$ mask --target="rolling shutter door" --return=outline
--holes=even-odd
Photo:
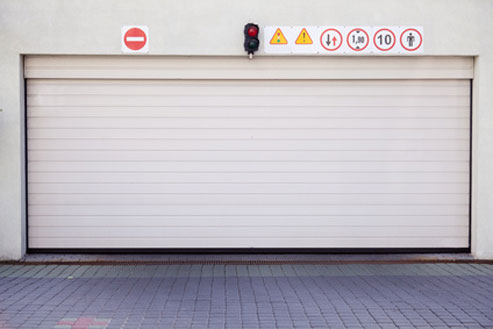
[[[37,249],[52,248],[424,248],[467,248],[469,244],[469,181],[470,83],[472,63],[471,58],[389,58],[319,59],[283,58],[280,64],[268,58],[258,59],[258,67],[242,59],[201,58],[57,57],[32,56],[26,59],[27,88],[29,247]]]

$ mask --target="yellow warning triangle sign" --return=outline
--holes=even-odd
[[[280,28],[277,28],[277,29],[274,34],[269,43],[274,45],[277,44],[286,44],[288,43],[286,38],[285,37]]]
[[[311,38],[306,29],[307,28],[303,28],[300,33],[295,42],[297,44],[313,44],[313,42]]]

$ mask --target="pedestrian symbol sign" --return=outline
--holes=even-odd
[[[313,44],[313,42],[311,38],[306,29],[307,28],[303,28],[300,33],[295,42],[297,44]]]
[[[414,52],[421,48],[423,40],[422,34],[421,33],[418,29],[414,28],[408,28],[403,31],[400,36],[400,43],[403,49],[410,52]]]
[[[282,32],[280,28],[277,28],[273,36],[270,41],[270,44],[274,45],[281,44],[286,44],[288,43],[287,40]]]

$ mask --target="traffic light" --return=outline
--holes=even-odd
[[[244,44],[244,49],[249,55],[253,55],[255,51],[257,51],[259,47],[259,43],[260,43],[258,38],[259,32],[259,26],[253,23],[249,23],[245,25],[244,30],[244,35],[245,39]]]

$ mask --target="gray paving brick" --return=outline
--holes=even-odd
[[[278,265],[274,266],[226,265],[67,266],[45,265],[36,266],[0,265],[0,326],[7,328],[53,328],[63,319],[93,319],[92,328],[253,328],[462,328],[480,328],[493,327],[493,267],[489,265],[469,264],[360,265]]]

